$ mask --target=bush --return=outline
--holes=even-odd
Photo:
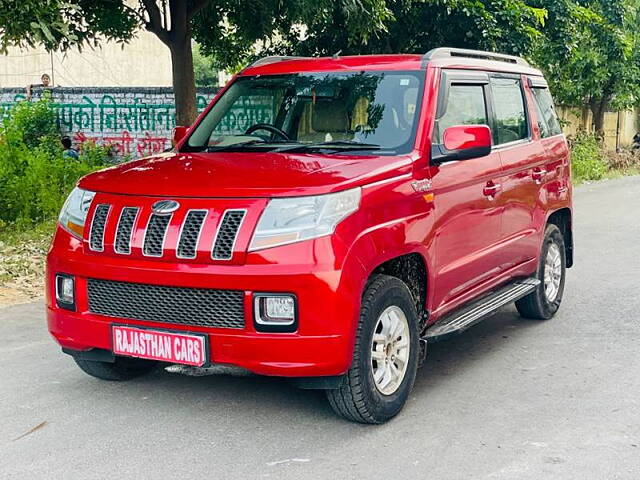
[[[87,156],[81,154],[79,160],[63,158],[59,132],[57,128],[55,114],[47,98],[36,102],[20,102],[12,109],[10,117],[4,120],[0,129],[0,206],[0,225],[18,222],[38,222],[55,217],[69,192],[80,177],[104,165],[105,161],[105,149],[97,146],[90,147]]]
[[[604,154],[598,141],[594,135],[580,132],[572,142],[571,150],[572,152],[572,169],[574,180],[580,182],[580,181],[597,180],[602,179],[607,172],[608,168]]]
[[[4,122],[4,130],[9,134],[14,141],[18,140],[25,144],[27,147],[34,148],[39,146],[43,140],[59,139],[59,133],[56,121],[56,115],[48,98],[46,97],[36,102],[19,102],[12,107],[10,120]]]

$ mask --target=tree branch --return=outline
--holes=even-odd
[[[155,0],[140,0],[144,6],[149,17],[149,21],[145,25],[147,30],[155,34],[161,41],[169,46],[170,40],[169,32],[163,27],[162,16],[161,12]]]
[[[140,21],[143,25],[147,23],[147,22],[143,15],[141,15],[139,11],[131,7],[125,3],[122,4],[122,5],[124,9],[128,11]]]
[[[201,10],[205,7],[206,7],[210,0],[193,0],[190,4],[187,11],[187,17],[189,21]]]

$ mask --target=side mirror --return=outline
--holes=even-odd
[[[486,156],[491,153],[492,145],[492,136],[491,129],[486,125],[461,125],[447,128],[443,134],[443,143],[440,145],[434,145],[432,152],[432,161],[436,163],[441,163],[447,161],[472,159]]]
[[[172,139],[172,146],[175,146],[174,147],[185,137],[189,127],[185,126],[177,126],[173,128]]]

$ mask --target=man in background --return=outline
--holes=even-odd
[[[64,149],[63,152],[63,158],[67,158],[77,160],[79,159],[79,155],[77,150],[72,147],[72,141],[69,136],[65,136],[61,138],[61,142]]]
[[[34,87],[39,88],[43,88],[41,89],[45,90],[50,87],[51,80],[49,75],[47,73],[43,73],[41,77],[41,84],[31,84],[26,87],[27,98],[29,101],[32,97],[33,93],[33,89]]]

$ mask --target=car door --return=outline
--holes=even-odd
[[[432,166],[431,176],[434,196],[435,226],[435,270],[436,286],[433,301],[435,309],[441,314],[482,290],[482,285],[498,273],[500,265],[500,257],[496,247],[500,239],[502,209],[499,202],[500,190],[498,182],[501,175],[500,153],[492,153],[485,157],[446,162]],[[485,72],[445,71],[442,75],[438,104],[432,139],[434,150],[442,143],[442,136],[447,127],[469,124],[489,124],[490,113],[487,102],[489,78]]]
[[[519,75],[491,74],[490,79],[491,104],[494,115],[492,128],[493,132],[495,151],[499,153],[503,168],[503,175],[500,180],[503,189],[501,203],[504,207],[502,219],[502,236],[500,250],[502,256],[501,265],[503,270],[508,271],[537,257],[540,247],[540,226],[545,224],[544,211],[541,207],[541,185],[550,166],[546,165],[548,154],[532,128],[531,105],[525,91],[524,78]]]

